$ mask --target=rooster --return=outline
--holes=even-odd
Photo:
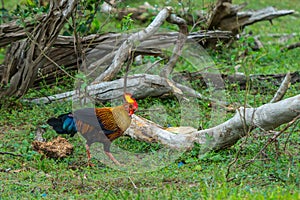
[[[86,148],[88,160],[88,165],[93,166],[90,162],[91,156],[90,151],[90,147],[92,143],[99,142],[103,143],[104,147],[104,152],[115,164],[120,165],[120,163],[113,156],[110,151],[110,146],[112,141],[122,136],[126,129],[130,126],[131,122],[131,117],[138,108],[138,104],[131,94],[127,93],[124,96],[125,103],[122,105],[114,107],[90,108],[85,108],[77,110],[72,113],[68,113],[60,115],[56,118],[51,118],[46,122],[59,134],[69,134],[73,137],[76,132],[80,132],[86,140]]]

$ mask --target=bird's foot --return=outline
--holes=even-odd
[[[90,167],[95,167],[95,164],[91,163],[90,160],[87,162],[87,166]]]
[[[126,166],[122,164],[117,160],[115,159],[113,155],[109,152],[105,152],[106,154],[116,165],[121,166]]]

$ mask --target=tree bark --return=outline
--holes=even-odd
[[[74,37],[52,36],[54,48],[39,49],[46,43],[46,39],[42,37],[42,32],[39,37],[33,36],[42,39],[43,38],[44,43],[39,45],[32,45],[28,51],[24,52],[21,48],[28,48],[29,43],[40,43],[31,39],[27,39],[26,45],[19,41],[12,46],[10,51],[7,55],[5,65],[0,65],[0,78],[3,86],[2,90],[2,97],[16,93],[16,96],[22,96],[27,90],[31,86],[39,87],[41,82],[48,84],[52,83],[58,78],[66,76],[65,70],[70,73],[78,70],[78,59],[74,49]],[[231,4],[231,1],[219,0],[215,9],[208,19],[208,27],[214,29],[218,27],[224,29],[217,24],[224,24],[226,20],[230,22],[235,29],[239,29],[244,26],[254,23],[261,20],[270,20],[277,17],[293,13],[293,11],[277,10],[269,8],[264,10],[259,11],[239,12],[245,5],[236,6]],[[116,53],[115,50],[127,39],[132,36],[129,34],[114,34],[110,33],[103,35],[91,35],[80,39],[85,54],[92,54],[96,52],[95,56],[102,58],[95,65],[102,63],[102,68],[106,68],[112,61]],[[34,29],[35,24],[29,21],[25,21],[24,27],[19,26],[16,22],[0,25],[0,47],[13,42],[29,36],[27,35],[34,30],[42,30],[40,24]],[[144,41],[136,50],[134,56],[142,54],[153,55],[160,55],[161,53],[157,45],[171,45],[178,37],[177,33],[171,33],[161,34],[159,33]],[[220,41],[227,42],[233,38],[231,27],[228,32],[220,31],[202,31],[195,33],[190,33],[187,38],[187,42],[192,39],[204,46],[211,46]],[[50,18],[49,15],[37,16],[36,21],[43,21],[43,25],[47,23],[46,17]],[[23,62],[23,60],[30,60],[26,58],[40,58],[33,62]],[[236,16],[242,16],[240,21],[236,22]],[[43,56],[36,56],[47,53],[48,59]],[[163,42],[159,39],[162,37],[166,38]],[[63,70],[57,66],[65,66]],[[219,12],[223,9],[229,12]],[[11,86],[6,87],[9,81]],[[99,51],[94,51],[100,47]],[[51,32],[50,30],[45,32]]]
[[[174,94],[172,88],[167,81],[167,79],[157,75],[143,74],[137,74],[132,76],[128,76],[127,84],[128,92],[134,93],[136,99],[142,99],[148,96],[155,97],[165,96],[169,96]],[[244,75],[237,75],[239,76],[231,75],[209,74],[202,72],[194,72],[196,73],[182,74],[178,74],[173,77],[173,80],[178,81],[176,80],[190,81],[199,80],[202,86],[207,84],[203,77],[208,77],[206,76],[214,77],[214,79],[220,78],[229,84],[234,83],[240,84],[241,88],[246,87],[246,82],[248,81],[253,82],[270,81],[273,85],[280,86],[282,82],[286,75],[285,74],[269,75],[252,75],[248,78]],[[103,102],[120,97],[123,95],[124,82],[123,78],[112,81],[104,82],[91,85],[87,87],[87,92],[95,97],[99,101]],[[75,93],[76,90],[45,97],[33,99],[29,99],[25,100],[35,103],[50,103],[53,101],[66,101],[71,100]],[[291,77],[290,84],[300,83],[300,72],[289,73]],[[193,93],[195,98],[197,98],[212,101],[214,99],[210,99],[194,91],[189,93]],[[224,89],[223,86],[216,85],[215,89]],[[183,88],[183,85],[177,84],[176,87]],[[255,86],[259,88],[259,85]]]
[[[71,0],[65,1],[51,1],[50,4],[49,13],[34,29],[28,36],[28,38],[24,41],[18,41],[12,45],[8,54],[6,57],[5,64],[1,81],[0,95],[0,99],[9,96],[22,97],[32,85],[36,78],[38,71],[45,63],[47,53],[49,52],[57,37],[66,20],[71,14],[76,5],[76,0]]]
[[[65,72],[56,66],[63,66],[66,71],[70,73],[78,71],[77,62],[77,58],[74,49],[74,38],[66,36],[58,36],[58,37],[53,46],[49,51],[48,56],[52,60],[46,59],[44,65],[40,66],[38,75],[34,82],[34,87],[36,88],[40,87],[41,82],[51,85],[59,78],[66,76]],[[109,65],[112,61],[118,47],[132,34],[110,33],[100,35],[90,35],[79,39],[82,41],[82,49],[85,49],[85,54],[99,58],[98,63],[101,63],[105,67]],[[178,37],[178,32],[168,32],[166,33],[157,33],[140,43],[135,50],[134,56],[141,55],[155,55],[157,56],[162,55],[161,49],[172,45]],[[195,41],[201,43],[201,44],[214,43],[220,40],[224,41],[229,41],[232,37],[231,32],[221,31],[202,31],[198,32],[190,33],[187,38],[187,42],[191,42]],[[3,72],[6,65],[0,65],[0,80],[3,76]]]
[[[161,77],[157,75],[143,74],[136,74],[132,76],[128,76],[127,81],[127,91],[133,94],[136,99],[140,99],[145,98],[149,96],[153,97],[166,96],[174,95],[172,86],[168,83],[168,79]],[[92,85],[87,86],[87,91],[88,95],[93,96],[97,101],[104,102],[124,96],[123,95],[124,91],[124,78],[111,81],[103,82]],[[27,101],[44,104],[45,103],[50,103],[53,101],[66,101],[70,100],[77,101],[76,90],[67,92],[51,96],[28,100]],[[194,91],[189,91],[189,94],[197,98],[207,99],[200,94]],[[184,90],[187,87],[177,83],[175,86]]]
[[[207,16],[204,16],[203,11],[195,11],[196,15],[193,16],[189,13],[178,13],[182,18],[186,20],[189,25],[195,25],[195,21],[196,22],[202,21],[198,25],[202,27],[202,29],[209,30],[225,30],[230,31],[236,33],[242,31],[244,27],[250,25],[259,21],[271,20],[276,18],[294,13],[294,10],[277,10],[272,7],[268,7],[263,9],[251,11],[242,11],[247,5],[247,3],[243,3],[238,5],[232,4],[232,0],[218,0],[215,5],[213,9],[209,12]],[[146,21],[150,16],[157,15],[158,9],[146,3],[143,5],[139,6],[136,8],[131,8],[119,9],[105,5],[106,9],[103,9],[103,12],[115,13],[120,21],[124,16],[131,14],[131,18],[141,21]],[[148,12],[148,10],[152,10],[152,13]]]
[[[190,127],[178,127],[164,128],[150,121],[136,115],[133,116],[133,121],[131,126],[125,133],[139,140],[149,142],[158,142],[170,148],[183,149],[191,149],[195,142],[203,146],[204,150],[210,150],[208,149],[219,150],[234,145],[240,139],[255,129],[261,129],[262,132],[275,129],[277,127],[292,120],[300,114],[300,95],[294,96],[275,103],[269,103],[256,108],[246,108],[242,107],[237,110],[235,115],[227,121],[217,126],[204,130],[199,131]],[[173,95],[173,91],[166,79],[155,75],[145,75],[135,75],[128,78],[127,91],[133,93],[135,98],[139,99],[149,96]],[[94,85],[88,86],[88,91],[89,95],[93,95],[99,100],[103,102],[113,99],[121,97],[123,93],[123,80],[119,79],[111,82],[104,82]],[[62,94],[31,100],[31,102],[40,103],[48,103],[54,100],[71,100],[76,101],[75,90]],[[206,98],[199,96],[197,98]],[[181,88],[178,84],[177,87]]]
[[[218,0],[212,12],[211,12],[207,21],[208,30],[216,30],[214,29],[231,31],[234,33],[238,33],[242,31],[244,27],[255,23],[261,21],[271,20],[282,16],[293,14],[296,11],[292,10],[277,10],[273,7],[268,7],[260,10],[248,11],[240,11],[247,5],[246,3],[239,5],[233,5],[231,0]]]
[[[122,44],[117,50],[114,57],[111,65],[94,80],[96,81],[106,81],[110,80],[115,77],[115,75],[119,72],[122,67],[122,65],[136,47],[139,43],[148,38],[156,32],[169,16],[171,13],[171,9],[167,8],[166,8],[162,10],[161,10],[156,17],[151,23],[150,25],[143,30],[136,33],[134,33],[130,36],[129,36],[127,40],[122,43]],[[98,67],[97,64],[96,67]]]
[[[262,132],[274,129],[281,125],[291,121],[300,115],[300,95],[297,95],[275,103],[269,103],[256,108],[239,108],[234,116],[227,121],[217,126],[204,130],[198,131],[188,128],[181,127],[181,129],[187,129],[191,132],[183,134],[180,134],[180,128],[171,128],[171,132],[161,127],[150,121],[135,115],[133,117],[132,123],[128,130],[125,133],[138,140],[149,142],[158,142],[170,148],[181,149],[189,149],[193,147],[195,143],[200,144],[203,150],[203,151],[224,149],[233,145],[241,138],[247,135],[253,130],[257,128],[262,130]]]

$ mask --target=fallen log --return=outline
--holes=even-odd
[[[143,74],[135,74],[135,75],[127,77],[127,83],[126,90],[134,95],[134,97],[138,99],[142,99],[148,97],[148,96],[152,97],[167,96],[174,95],[174,90],[166,78],[161,77],[157,75]],[[124,79],[123,78],[112,81],[96,83],[92,85],[87,86],[86,91],[87,95],[92,97],[96,100],[102,102],[106,102],[112,99],[116,99],[122,97],[124,92]],[[50,103],[53,101],[78,101],[80,97],[77,94],[77,90],[67,92],[51,96],[33,99],[27,99],[24,101],[41,104]],[[179,84],[174,85],[181,90],[187,95],[202,99],[209,100],[213,100],[204,96],[190,88],[186,86]]]
[[[291,50],[297,48],[299,48],[300,46],[300,42],[299,42],[292,44],[288,45],[285,47],[281,48],[281,50],[282,52],[287,50]]]
[[[53,44],[54,48],[51,48],[47,59],[43,59],[45,63],[39,66],[38,72],[33,81],[33,87],[39,88],[41,84],[50,84],[63,77],[68,73],[76,72],[78,69],[78,63],[83,62],[78,57],[75,52],[74,44],[76,43],[75,39],[71,37],[58,36],[56,40]],[[111,63],[115,55],[116,51],[125,40],[129,38],[132,34],[121,34],[109,33],[102,35],[91,35],[80,39],[77,41],[81,41],[83,50],[85,55],[93,55],[98,58],[102,58],[99,61],[104,68]],[[270,14],[262,14],[262,11],[242,13],[244,12],[237,12],[244,7],[231,5],[231,1],[227,2],[219,1],[216,7],[217,11],[219,7],[230,6],[230,11],[228,15],[223,14],[216,21],[217,13],[212,14],[209,20],[209,26],[213,27],[217,27],[216,22],[224,20],[229,20],[228,16],[233,16],[235,12],[241,13],[237,16],[241,16],[242,22],[237,25],[245,26],[256,22],[260,20],[269,20],[284,15],[293,13],[293,11],[278,11],[270,9],[266,9]],[[160,48],[156,48],[160,45],[171,45],[178,37],[177,33],[174,32],[170,33],[159,33],[144,41],[135,51],[135,55],[161,55]],[[0,25],[0,31],[1,35],[0,40],[0,45],[4,46],[13,42],[27,37],[28,34],[33,30],[34,24],[27,20],[24,27],[19,27],[17,22],[12,22]],[[226,42],[230,41],[233,37],[231,30],[227,29],[231,31],[202,31],[188,34],[187,41],[194,40],[204,46],[211,46],[220,41]],[[9,68],[5,65],[0,65],[0,79],[3,79],[3,75],[5,72],[5,68]],[[37,21],[44,19],[46,15],[41,16],[37,16],[36,22]],[[13,46],[15,50],[20,48],[20,46]],[[234,18],[234,23],[236,23],[236,19]],[[7,79],[3,82],[6,83]]]
[[[127,90],[130,92],[135,94],[135,98],[142,99],[148,96],[156,97],[173,95],[172,89],[166,80],[166,79],[157,75],[143,74],[137,74],[132,76],[128,76],[127,85]],[[273,85],[280,86],[281,82],[285,78],[286,74],[254,75],[250,75],[250,77],[246,77],[245,75],[226,75],[214,74],[210,73],[209,76],[214,78],[212,79],[220,79],[225,82],[229,84],[239,84],[241,89],[246,88],[246,84],[250,81],[250,84],[258,83],[268,81],[272,83]],[[96,101],[105,102],[122,96],[124,87],[124,79],[123,78],[112,81],[106,82],[96,83],[87,87],[87,92],[95,97],[98,100]],[[74,89],[73,91],[66,92],[50,96],[33,99],[29,99],[25,100],[35,103],[50,103],[53,101],[69,101],[74,100],[73,97],[76,93]],[[201,85],[206,87],[206,83],[204,77],[207,77],[209,74],[202,72],[196,72],[194,73],[186,73],[178,74],[174,75],[173,80],[178,81],[192,81],[199,80]],[[300,83],[300,72],[295,72],[290,74],[290,84]],[[196,92],[194,92],[195,97],[200,99],[211,100],[211,99],[204,97],[200,94]],[[219,85],[215,84],[215,89],[225,89],[223,84],[218,86]],[[260,86],[256,85],[258,87]]]
[[[293,14],[295,10],[277,10],[272,7],[268,7],[260,10],[252,11],[239,11],[246,6],[246,4],[236,5],[231,4],[232,1],[222,0],[217,2],[215,9],[213,11],[209,16],[209,18],[204,20],[204,16],[199,16],[202,21],[206,21],[206,31],[219,29],[219,30],[236,32],[234,31],[242,30],[244,27],[260,21],[267,21],[283,16]],[[43,19],[47,15],[37,16],[37,18],[32,22],[32,20],[25,21],[23,27],[16,21],[14,21],[0,25],[0,47],[3,47],[16,41],[26,38],[30,32],[34,29],[35,24],[33,22],[38,22],[43,20]],[[119,17],[122,17],[131,13],[136,13],[132,17],[136,17],[138,13],[142,14],[148,11],[144,9],[140,10],[137,8],[130,8],[130,9],[122,10],[119,12]],[[151,13],[155,16],[159,11]],[[137,17],[139,20],[144,20],[138,17]],[[116,8],[115,12],[119,11]],[[62,36],[61,40],[65,38]],[[134,12],[131,10],[134,9]],[[195,21],[195,19],[192,20]],[[74,43],[71,44],[74,45]]]
[[[157,142],[169,148],[190,150],[194,145],[194,143],[201,144],[203,151],[224,149],[233,145],[240,139],[248,134],[255,129],[261,129],[263,132],[274,129],[281,125],[291,121],[294,119],[299,121],[300,115],[300,95],[297,95],[275,103],[265,104],[257,108],[246,108],[242,107],[238,109],[233,117],[227,121],[217,126],[208,129],[182,134],[173,133],[161,127],[150,121],[135,115],[133,116],[132,123],[128,130],[124,133],[138,140],[149,142]]]
[[[51,1],[50,3],[49,12],[43,19],[34,29],[30,35],[26,40],[15,42],[10,48],[6,56],[4,69],[1,77],[0,98],[1,99],[13,96],[20,98],[26,93],[36,79],[39,69],[44,65],[47,55],[55,41],[66,20],[70,17],[73,10],[77,6],[77,1],[73,0],[69,0],[67,1]]]
[[[263,21],[270,21],[276,18],[292,14],[296,11],[292,10],[278,10],[273,7],[267,7],[263,9],[257,10],[241,11],[246,5],[246,3],[239,5],[235,5],[231,4],[231,0],[219,0],[216,4],[207,21],[208,30],[216,30],[214,29],[231,31],[234,33],[238,33],[242,31],[245,27],[258,22]]]
[[[42,82],[49,85],[54,84],[58,79],[66,76],[65,69],[68,73],[77,72],[78,70],[77,63],[77,59],[74,48],[74,37],[60,36],[56,41],[53,48],[50,51],[48,55],[51,60],[46,60],[44,65],[40,67],[38,75],[34,83],[34,88],[39,88]],[[102,58],[98,61],[104,65],[109,65],[113,60],[115,52],[118,48],[131,34],[111,33],[101,35],[92,35],[81,38],[82,46],[87,56],[97,58]],[[140,43],[138,47],[133,51],[135,52],[134,56],[141,55],[152,55],[157,56],[162,55],[161,48],[172,46],[178,37],[178,32],[167,32],[165,33],[157,33]],[[202,31],[200,32],[190,33],[187,38],[187,43],[192,42],[198,42],[204,44],[212,42],[213,43],[219,40],[226,41],[232,38],[231,32],[221,31]],[[0,65],[0,80],[3,74],[3,69],[5,65]],[[63,70],[56,66],[62,66]]]
[[[295,10],[278,10],[273,7],[269,7],[257,10],[242,11],[247,5],[247,3],[243,3],[238,5],[232,4],[232,0],[218,0],[215,5],[213,9],[205,16],[202,10],[195,12],[193,17],[190,13],[177,13],[177,15],[185,19],[189,25],[195,25],[195,22],[200,21],[202,22],[197,25],[203,26],[204,25],[203,29],[208,30],[223,30],[230,31],[236,33],[242,31],[245,27],[257,22],[271,20],[283,16],[293,14]],[[101,11],[111,13],[115,13],[120,21],[124,16],[131,14],[131,18],[144,22],[150,17],[156,15],[160,10],[154,7],[147,3],[143,5],[139,6],[136,8],[124,8],[120,9],[111,6],[104,4],[103,7],[106,7]]]

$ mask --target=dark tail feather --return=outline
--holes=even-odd
[[[60,134],[63,134],[64,132],[63,128],[62,130],[63,124],[63,123],[61,119],[55,118],[51,118],[49,119],[48,119],[47,123],[51,126],[52,126],[55,131]]]
[[[73,121],[73,117],[69,115],[71,114],[69,113],[66,114],[63,114],[59,116],[56,118],[51,118],[47,120],[47,123],[51,126],[52,126],[55,131],[59,134],[70,134],[72,138],[73,137],[77,131],[76,129],[75,122],[74,122],[70,124],[69,122],[71,118]],[[69,124],[67,124],[68,126],[66,127],[66,122],[67,120]]]

